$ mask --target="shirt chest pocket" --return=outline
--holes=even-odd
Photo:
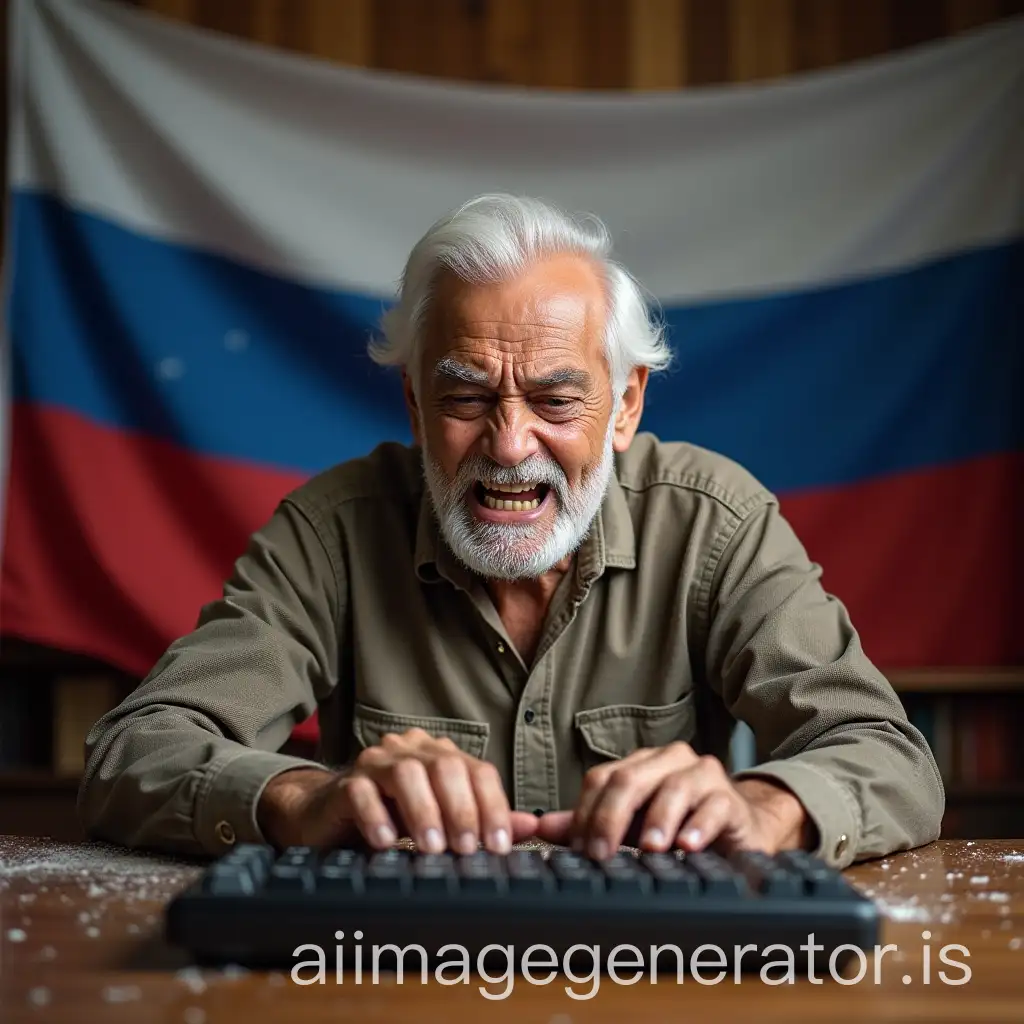
[[[354,709],[353,728],[356,739],[363,748],[379,745],[384,736],[390,733],[400,734],[414,728],[419,728],[436,738],[449,738],[461,750],[472,757],[483,760],[489,737],[489,723],[450,718],[399,714],[357,704]]]
[[[610,759],[621,759],[639,749],[661,747],[677,741],[692,742],[695,730],[695,712],[692,693],[671,704],[655,706],[625,704],[611,705],[577,712],[574,717],[574,724],[589,755],[586,760],[591,764]]]

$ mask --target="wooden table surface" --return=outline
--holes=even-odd
[[[566,978],[541,987],[518,977],[508,997],[491,1001],[480,994],[481,979],[455,987],[421,983],[416,972],[400,986],[383,974],[378,983],[335,985],[331,971],[326,985],[298,986],[286,972],[246,972],[240,969],[200,969],[162,941],[162,911],[167,900],[197,877],[198,865],[128,853],[100,845],[69,845],[0,836],[0,1020],[6,1022],[167,1022],[201,1024],[339,1022],[473,1022],[486,1017],[488,1024],[582,1024],[586,1022],[717,1020],[845,1022],[850,1021],[1024,1021],[1024,842],[946,841],[850,869],[850,880],[877,901],[886,916],[881,940],[899,947],[880,960],[880,983],[875,985],[873,960],[861,982],[843,986],[827,977],[819,986],[799,977],[795,985],[768,986],[755,974],[735,985],[731,975],[719,984],[701,985],[690,976],[624,986],[604,977],[594,997],[579,1001],[566,994]],[[970,966],[971,978],[954,987],[938,980],[938,951],[947,943],[963,944],[970,955],[950,954]],[[930,947],[931,981],[924,983],[925,946]],[[946,967],[947,978],[962,979],[962,970]],[[574,986],[576,992],[591,992],[591,984]]]

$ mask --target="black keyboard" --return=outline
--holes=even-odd
[[[701,945],[717,946],[733,971],[736,947],[754,944],[756,949],[740,956],[740,970],[757,971],[780,956],[759,951],[779,942],[793,950],[796,964],[826,964],[834,949],[848,944],[869,952],[878,941],[879,916],[873,903],[856,892],[839,872],[806,853],[791,850],[774,856],[749,852],[725,859],[713,853],[620,854],[601,862],[563,850],[515,850],[508,854],[429,854],[397,849],[380,852],[291,848],[277,855],[269,846],[241,845],[211,866],[167,907],[168,941],[189,951],[199,963],[289,967],[310,958],[294,951],[305,944],[318,945],[333,964],[340,955],[345,970],[353,969],[359,955],[363,969],[389,971],[400,965],[395,950],[373,950],[389,944],[402,950],[405,974],[453,959],[446,945],[465,947],[473,965],[508,964],[508,954],[493,949],[480,961],[485,946],[513,947],[516,960],[532,945],[547,946],[562,965],[599,961],[604,969],[611,950],[624,944],[636,947],[646,970],[655,963],[673,973]],[[637,954],[629,951],[617,964],[634,963]],[[842,966],[850,951],[835,959]]]

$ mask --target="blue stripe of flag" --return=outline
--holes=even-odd
[[[153,240],[35,192],[15,193],[14,275],[9,309],[15,398],[66,408],[110,427],[140,431],[206,454],[310,473],[364,453],[383,439],[410,440],[398,377],[371,364],[364,346],[386,303],[379,299],[308,287],[187,247]],[[845,483],[1024,447],[1024,403],[1018,401],[1024,376],[1024,240],[974,250],[872,279],[763,298],[694,304],[664,310],[678,359],[671,373],[652,379],[642,429],[712,447],[740,461],[778,491]]]

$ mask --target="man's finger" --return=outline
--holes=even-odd
[[[477,806],[477,799],[464,755],[454,751],[436,758],[429,762],[428,775],[444,821],[447,845],[457,852],[467,854],[477,850],[480,837],[480,818]]]
[[[639,845],[650,851],[663,851],[674,844],[684,821],[693,809],[712,792],[722,790],[730,785],[722,767],[715,759],[705,757],[696,759],[684,769],[673,773],[665,778],[652,799],[645,815]]]
[[[725,791],[717,789],[711,791],[704,799],[697,804],[676,837],[676,844],[690,853],[703,849],[715,841],[730,824],[740,808],[738,800],[734,799]]]
[[[602,789],[591,802],[585,818],[578,822],[580,833],[586,841],[586,850],[592,857],[603,859],[617,850],[632,822],[635,813],[656,791],[667,774],[696,760],[696,756],[686,744],[673,744],[667,747],[641,752],[644,756],[625,759],[612,773]]]
[[[571,838],[571,832],[575,814],[574,810],[564,810],[546,813],[537,820],[536,834],[539,839],[557,845],[567,845]]]
[[[597,766],[585,774],[578,803],[574,811],[569,838],[570,843],[577,852],[584,852],[589,838],[589,824],[594,807],[615,774],[651,759],[662,753],[662,748],[646,748],[636,751],[621,760],[607,763]]]
[[[535,837],[537,833],[539,820],[537,816],[528,812],[510,811],[510,823],[512,842],[517,843]]]
[[[471,766],[469,776],[479,814],[482,840],[487,850],[496,853],[507,853],[515,840],[511,820],[511,811],[498,771],[490,762],[478,761]]]
[[[426,768],[422,762],[412,757],[401,757],[382,772],[377,785],[394,800],[412,838],[421,851],[432,853],[442,853],[446,846],[443,819]]]
[[[343,816],[351,819],[369,845],[377,849],[384,849],[394,844],[398,838],[398,832],[375,783],[367,776],[357,776],[344,781],[342,790],[344,798]]]

